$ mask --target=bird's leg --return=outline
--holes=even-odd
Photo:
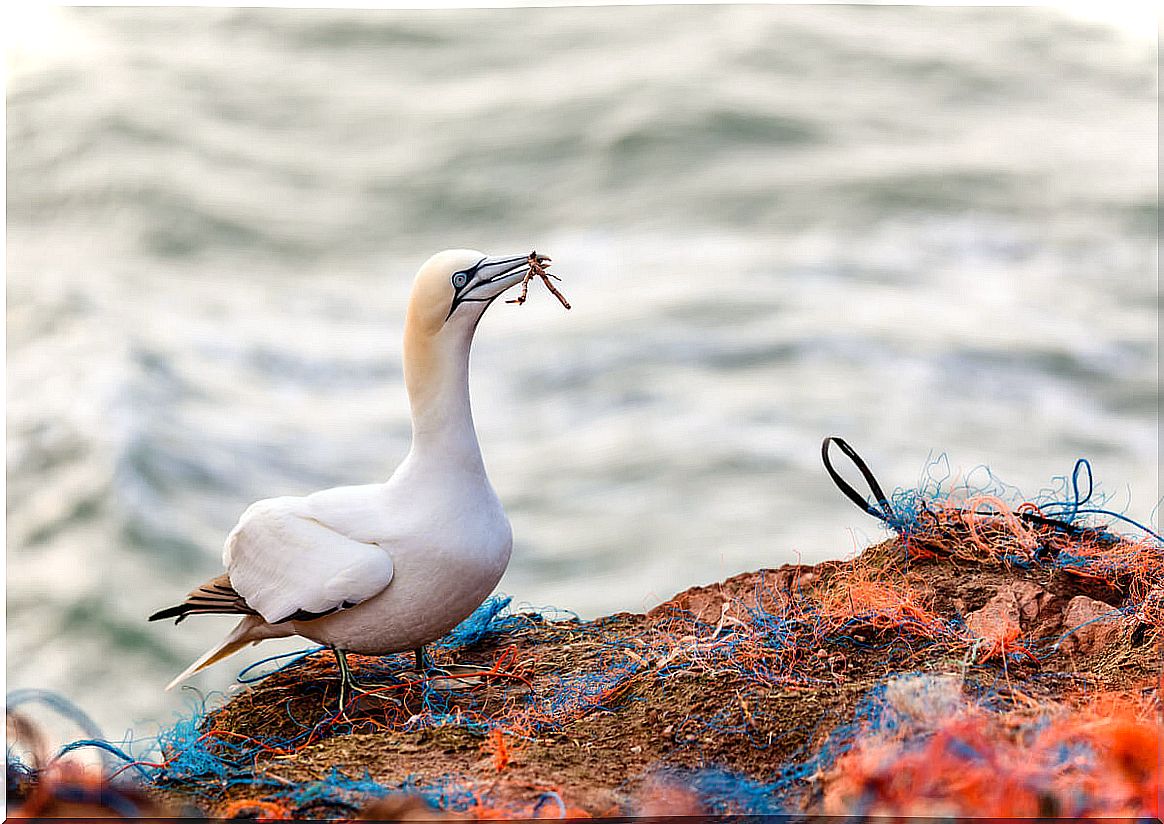
[[[346,651],[335,646],[330,647],[335,656],[340,673],[340,712],[346,716],[347,696],[348,691],[354,694],[368,695],[395,703],[398,703],[396,699],[386,694],[369,689],[360,683],[355,677],[346,658]],[[371,687],[376,688],[386,685],[372,684]]]
[[[346,652],[338,647],[332,646],[331,648],[336,660],[340,675],[340,686],[339,705],[340,713],[346,717],[347,694],[349,690],[354,692],[359,687],[353,676],[346,658]]]
[[[436,666],[428,655],[423,645],[415,649],[415,662],[418,673],[421,677],[437,675],[455,678],[462,675],[477,673],[489,669],[472,665],[464,665],[452,664],[445,666]]]

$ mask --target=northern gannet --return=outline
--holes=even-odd
[[[333,648],[345,687],[359,690],[347,666],[345,652],[376,655],[416,649],[418,667],[423,667],[423,646],[443,636],[473,612],[493,590],[507,566],[513,545],[510,523],[486,474],[471,414],[468,377],[471,340],[484,311],[503,292],[524,280],[532,255],[496,258],[469,250],[450,250],[433,255],[420,269],[413,283],[404,330],[404,377],[411,410],[413,435],[410,452],[387,482],[327,489],[302,497],[284,496],[251,504],[226,539],[222,558],[227,572],[193,590],[182,604],[156,612],[148,620],[176,617],[176,624],[191,614],[240,614],[244,616],[229,635],[173,680],[166,689],[252,643],[296,634]]]

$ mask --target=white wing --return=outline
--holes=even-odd
[[[224,548],[224,560],[232,586],[268,623],[277,623],[293,617],[305,620],[355,605],[381,592],[393,578],[393,562],[389,552],[374,542],[357,540],[317,519],[314,507],[305,498],[283,497],[258,502],[249,507],[227,539]]]

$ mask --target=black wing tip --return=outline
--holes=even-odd
[[[179,605],[163,609],[150,615],[147,620],[151,622],[166,619],[173,617],[177,619],[175,623],[180,623],[186,616],[187,605]]]
[[[149,616],[147,620],[151,622],[175,617],[175,624],[181,623],[184,619],[192,615],[214,614],[229,615],[258,615],[256,611],[249,609],[241,609],[236,605],[192,604],[188,602],[161,610]]]

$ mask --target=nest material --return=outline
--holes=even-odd
[[[248,688],[221,707],[162,734],[159,760],[141,764],[155,799],[197,806],[210,815],[313,818],[379,816],[385,808],[418,814],[430,807],[463,818],[515,818],[724,813],[757,814],[1159,816],[1160,765],[1149,757],[1159,743],[1158,669],[1164,621],[1164,547],[1095,530],[1065,530],[1051,521],[1018,518],[1003,502],[974,506],[946,502],[854,559],[757,571],[686,591],[644,614],[620,614],[590,622],[508,610],[506,600],[491,600],[433,651],[436,665],[473,664],[481,670],[460,678],[411,672],[408,656],[351,657],[360,678],[384,684],[379,695],[358,697],[340,713],[338,675],[330,654],[310,654]],[[45,789],[68,773],[42,771],[32,781]]]
[[[528,286],[532,279],[536,277],[540,278],[547,288],[567,310],[571,309],[571,305],[561,292],[554,285],[551,279],[560,281],[561,279],[548,271],[551,261],[549,257],[538,254],[534,249],[528,256],[529,268],[521,284],[521,291],[518,297],[507,301],[507,303],[522,305],[527,300]]]
[[[242,776],[266,782],[229,787],[191,776],[158,784],[172,793],[197,795],[212,814],[245,802],[283,803],[289,814],[299,814],[295,792],[311,787],[348,806],[369,803],[369,794],[334,782],[337,768],[351,780],[364,775],[383,793],[411,794],[456,815],[523,818],[569,810],[571,815],[615,815],[665,809],[739,813],[792,812],[860,813],[866,804],[885,814],[921,814],[938,809],[975,813],[975,803],[997,815],[1149,814],[1159,774],[1120,752],[1159,732],[1152,718],[1161,626],[1135,608],[1144,598],[1144,575],[1103,574],[1105,556],[1134,557],[1118,542],[1065,548],[1094,554],[1083,572],[1049,562],[1024,568],[1008,560],[1014,543],[952,518],[940,522],[945,542],[978,542],[967,552],[927,552],[898,538],[875,546],[852,561],[758,571],[683,593],[644,615],[622,614],[592,622],[547,621],[536,615],[505,615],[472,646],[437,651],[437,662],[483,665],[489,673],[463,689],[435,689],[427,679],[404,679],[394,692],[398,702],[361,701],[341,724],[330,716],[338,691],[331,658],[318,654],[246,691],[204,720],[199,732],[222,757],[245,765]],[[1002,792],[998,781],[946,782],[951,775],[970,775],[974,764],[917,755],[925,741],[969,742],[1026,769]],[[1105,632],[1076,647],[1060,641],[1089,630],[1070,624],[1080,598],[1106,605],[1112,620],[1092,623]],[[1068,770],[1019,758],[1023,746],[1042,746],[1040,758],[1050,759],[1064,741],[1090,747],[1090,761]],[[381,680],[406,661],[355,657],[361,676]],[[914,799],[885,773],[885,764],[900,764],[925,791]],[[1120,709],[1108,724],[1094,706],[1106,694]],[[997,555],[985,558],[981,548],[996,537]]]

